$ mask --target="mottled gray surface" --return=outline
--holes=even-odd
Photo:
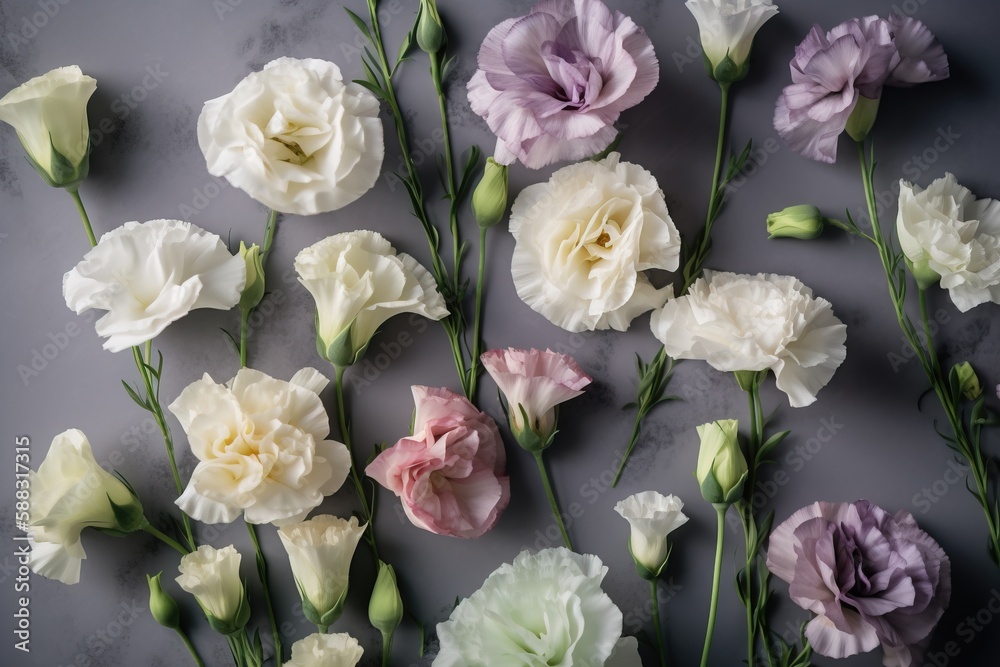
[[[927,664],[996,665],[1000,620],[977,633],[963,623],[999,595],[1000,575],[987,556],[982,515],[962,484],[946,484],[951,456],[933,430],[934,410],[918,414],[915,403],[925,381],[915,362],[894,369],[888,357],[902,346],[874,253],[833,233],[812,244],[768,242],[763,227],[765,213],[792,203],[812,201],[834,214],[863,207],[855,156],[847,144],[836,167],[809,162],[785,148],[770,125],[774,100],[788,79],[787,61],[813,21],[828,26],[858,14],[890,11],[890,0],[783,1],[781,15],[763,29],[749,78],[736,89],[732,137],[764,147],[719,221],[711,266],[739,271],[793,273],[831,301],[849,328],[848,359],[813,407],[779,410],[775,426],[794,429],[780,468],[763,479],[784,482],[773,502],[779,521],[809,501],[869,498],[891,510],[909,509],[953,558],[955,594],[931,647],[937,653],[952,641],[960,656]],[[36,467],[55,433],[74,426],[87,432],[101,462],[123,455],[120,469],[139,489],[152,515],[170,508],[174,495],[159,435],[121,390],[119,380],[136,374],[130,355],[102,353],[89,316],[75,317],[61,300],[61,277],[87,249],[69,197],[44,185],[25,162],[13,132],[0,127],[0,255],[4,272],[2,441],[5,454],[0,522],[0,663],[23,665],[190,665],[176,636],[155,624],[147,611],[144,574],[163,570],[167,580],[176,575],[176,555],[144,535],[121,539],[87,533],[82,582],[72,588],[36,577],[31,580],[32,651],[28,657],[11,649],[16,563],[11,555],[14,435],[30,435]],[[183,216],[226,237],[260,239],[263,210],[247,196],[206,174],[194,127],[201,105],[277,56],[318,57],[336,61],[350,77],[361,73],[355,30],[336,1],[259,2],[188,0],[154,3],[119,0],[4,0],[0,7],[0,91],[57,66],[76,63],[100,82],[90,106],[92,127],[105,126],[94,146],[92,175],[82,189],[98,234],[130,220]],[[572,353],[597,380],[585,397],[567,406],[549,462],[565,508],[576,502],[584,514],[569,527],[582,551],[596,553],[611,567],[604,587],[626,614],[626,631],[649,630],[646,584],[636,577],[626,548],[627,526],[611,509],[621,497],[650,488],[683,497],[692,521],[678,533],[664,618],[675,665],[696,665],[708,607],[715,514],[701,499],[691,474],[696,458],[695,425],[715,418],[745,417],[745,403],[733,380],[695,362],[680,365],[671,391],[690,399],[656,411],[619,489],[607,489],[613,464],[627,437],[631,416],[620,409],[634,395],[632,357],[657,348],[643,316],[628,333],[569,335],[530,311],[515,295],[508,268],[513,241],[498,229],[491,236],[486,336],[491,345],[552,347]],[[879,188],[885,189],[902,173],[925,184],[948,169],[980,195],[1000,195],[995,153],[1000,138],[996,35],[1000,6],[980,0],[905,0],[898,4],[932,26],[950,53],[954,77],[945,83],[885,94],[878,128]],[[717,91],[700,66],[694,21],[678,1],[623,0],[612,3],[647,28],[662,62],[661,83],[648,100],[622,117],[628,128],[620,150],[658,176],[675,221],[689,235],[703,218],[715,134]],[[472,593],[488,573],[527,546],[555,545],[547,506],[529,457],[513,446],[509,453],[514,500],[495,530],[477,541],[456,541],[422,532],[399,518],[398,503],[384,495],[378,530],[385,554],[397,565],[408,608],[428,626],[446,617],[456,597]],[[369,226],[426,262],[426,248],[403,191],[384,180],[365,199],[341,212],[282,222],[270,266],[270,307],[252,339],[252,365],[281,378],[322,361],[315,355],[310,298],[288,273],[299,249],[331,233]],[[456,385],[445,338],[437,326],[399,317],[371,345],[369,361],[408,334],[413,344],[351,393],[358,443],[395,440],[406,432],[411,412],[409,384]],[[440,0],[459,57],[450,107],[458,146],[492,145],[484,124],[469,111],[461,87],[474,69],[474,54],[489,27],[528,8],[528,1],[471,2]],[[233,314],[201,311],[170,328],[159,340],[167,359],[163,393],[169,400],[204,371],[225,380],[237,365],[217,327],[234,325]],[[997,355],[1000,310],[986,306],[960,316],[942,293],[934,292],[934,310],[944,313],[944,350],[949,360],[971,359],[991,387],[1000,377]],[[742,660],[742,616],[730,584],[739,537],[730,531],[714,665],[737,665]],[[401,75],[401,95],[417,139],[427,144],[438,118],[424,61],[420,58]],[[286,559],[272,528],[261,529],[290,643],[312,630],[292,611],[296,598]],[[365,615],[372,565],[362,546],[346,614],[337,627],[362,638],[372,665],[378,652]],[[244,575],[255,581],[248,536],[238,524],[199,532],[217,546],[233,543],[245,554]],[[415,0],[386,1],[386,30],[394,45],[413,18]],[[192,635],[211,665],[228,664],[226,644],[200,624]],[[22,381],[18,371],[55,338],[66,343],[37,375]],[[396,664],[417,663],[415,626],[408,623],[397,639]],[[777,584],[778,630],[806,619]],[[321,509],[348,514],[355,501],[346,486]],[[546,175],[513,168],[513,192]],[[398,166],[399,148],[387,132],[387,169]],[[764,395],[768,409],[785,402],[769,382]],[[845,662],[858,667],[881,664],[874,653]],[[484,408],[496,413],[493,384],[482,391]],[[937,483],[934,504],[917,499]],[[184,451],[180,467],[190,472],[193,457]],[[912,158],[925,153],[930,164],[921,169]],[[837,433],[819,442],[831,421]],[[43,24],[33,36],[25,21]]]

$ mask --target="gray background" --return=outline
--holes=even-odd
[[[796,275],[830,301],[849,328],[848,359],[815,405],[793,411],[769,381],[764,393],[767,409],[782,405],[774,427],[793,429],[778,472],[765,472],[779,521],[807,502],[869,499],[891,510],[909,509],[950,555],[954,564],[954,598],[934,638],[934,652],[953,641],[962,652],[948,664],[995,665],[1000,621],[971,634],[961,623],[999,593],[1000,575],[987,556],[983,517],[974,499],[948,474],[951,456],[931,427],[935,412],[915,409],[925,381],[916,363],[891,364],[902,345],[875,253],[834,233],[810,244],[766,240],[764,215],[791,203],[814,202],[833,216],[864,206],[854,151],[846,142],[835,167],[811,162],[787,150],[771,126],[773,103],[788,79],[787,61],[814,21],[827,28],[854,15],[890,12],[890,1],[785,2],[760,35],[750,76],[736,88],[732,137],[762,146],[719,221],[710,266],[745,272],[769,271]],[[122,539],[87,533],[82,582],[72,588],[37,577],[31,579],[32,651],[28,657],[11,649],[14,574],[11,550],[14,437],[29,435],[36,468],[55,434],[74,426],[87,432],[100,462],[124,458],[119,470],[138,488],[151,514],[172,508],[173,490],[159,436],[150,420],[129,401],[118,382],[136,376],[130,355],[102,352],[89,316],[75,317],[61,299],[61,277],[88,249],[69,197],[44,185],[24,160],[13,131],[0,130],[0,261],[4,270],[1,435],[5,455],[0,522],[0,663],[32,665],[190,665],[176,636],[155,624],[147,610],[144,574],[164,570],[166,581],[176,576],[176,555],[145,535]],[[4,0],[0,8],[0,92],[56,66],[76,63],[100,82],[90,106],[91,126],[97,128],[91,176],[82,189],[98,235],[128,221],[181,216],[231,239],[260,240],[265,213],[251,198],[208,175],[195,139],[196,118],[204,101],[228,92],[242,77],[280,55],[335,60],[350,78],[361,74],[355,30],[338,3],[317,0],[264,3],[234,0],[139,3],[122,0]],[[627,437],[633,415],[620,410],[634,395],[633,356],[657,349],[643,316],[628,332],[569,335],[518,301],[509,274],[512,238],[501,228],[491,234],[486,336],[491,346],[548,346],[572,353],[596,380],[585,397],[566,406],[549,460],[564,509],[577,502],[584,514],[569,527],[580,550],[598,554],[610,568],[604,587],[626,615],[626,632],[649,631],[646,584],[635,575],[626,547],[627,525],[611,509],[623,496],[649,488],[681,496],[692,521],[677,534],[664,622],[675,665],[696,664],[707,614],[715,520],[692,479],[697,447],[693,426],[715,418],[746,417],[745,401],[732,379],[696,362],[681,363],[671,389],[689,399],[655,411],[619,489],[607,489],[614,462]],[[949,170],[980,196],[1000,195],[996,158],[1000,90],[995,34],[1000,4],[973,0],[904,0],[899,6],[929,24],[947,47],[954,74],[949,81],[911,90],[887,90],[876,132],[886,219],[895,215],[889,185],[902,174],[925,184]],[[657,175],[676,223],[690,235],[704,217],[719,94],[701,67],[695,22],[679,1],[623,0],[611,3],[647,28],[661,61],[661,82],[650,98],[621,118],[627,129],[621,152]],[[399,518],[398,502],[384,494],[378,525],[381,548],[397,567],[408,608],[428,626],[446,618],[456,597],[474,592],[488,573],[527,546],[553,545],[550,513],[529,457],[511,445],[512,504],[493,532],[476,541],[458,541],[422,532]],[[384,178],[362,201],[337,213],[282,221],[269,268],[270,298],[252,338],[251,364],[280,378],[321,361],[315,354],[310,297],[290,276],[294,254],[324,236],[361,227],[374,228],[426,263],[426,247],[402,189]],[[350,391],[358,444],[395,440],[406,432],[411,410],[410,383],[455,387],[454,371],[440,327],[401,317],[387,325],[369,350],[369,361],[403,337],[413,345]],[[527,1],[469,2],[441,0],[458,60],[450,107],[457,146],[493,146],[485,125],[470,112],[462,88],[474,70],[476,49],[491,26],[530,7]],[[163,393],[168,401],[205,370],[221,382],[238,366],[217,327],[234,327],[235,314],[199,311],[167,330],[158,341],[167,359]],[[996,330],[1000,316],[992,305],[960,316],[942,292],[933,293],[948,361],[970,359],[989,387],[1000,380]],[[730,586],[740,535],[730,529],[714,665],[738,665],[743,657],[742,613]],[[418,57],[399,78],[403,104],[426,151],[432,152],[437,116],[424,58]],[[285,646],[313,630],[293,608],[297,600],[285,556],[271,527],[261,529],[283,620],[291,624]],[[379,652],[365,616],[372,565],[362,546],[347,611],[337,626],[364,641],[369,665]],[[244,576],[256,580],[249,540],[238,523],[200,533],[219,547],[233,542],[244,554]],[[73,324],[80,329],[37,376],[22,380],[17,369]],[[417,2],[384,3],[388,38],[394,46],[411,21]],[[198,623],[192,636],[210,664],[228,664],[226,644]],[[807,618],[778,582],[776,628],[783,632]],[[397,637],[396,664],[418,663],[414,625],[408,622]],[[347,486],[321,507],[345,515],[355,504]],[[548,176],[514,167],[512,192]],[[387,172],[400,164],[395,137],[387,130]],[[43,26],[29,39],[10,41],[27,20]],[[497,414],[492,382],[482,390],[483,408]],[[878,652],[846,661],[853,666],[880,665]],[[184,472],[194,463],[175,424]],[[933,503],[918,496],[932,487]],[[836,423],[832,439],[821,428]]]

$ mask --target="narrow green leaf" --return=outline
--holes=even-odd
[[[343,7],[351,19],[366,38],[370,41],[374,41],[368,25],[363,19],[347,7]]]

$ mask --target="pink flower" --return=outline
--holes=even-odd
[[[510,501],[509,479],[505,471],[505,451],[496,423],[465,398],[446,389],[413,386],[412,391],[416,407],[413,436],[402,439],[375,458],[366,469],[367,475],[401,498],[404,511],[415,526],[440,535],[467,538],[478,537],[489,531]]]
[[[774,118],[775,128],[792,149],[811,159],[828,163],[835,163],[839,136],[846,129],[848,120],[862,96],[872,100],[879,99],[882,88],[899,59],[890,23],[876,16],[845,21],[826,34],[817,24],[798,47],[790,66],[793,84],[785,88],[777,103]]]
[[[557,405],[583,394],[583,388],[592,382],[571,357],[550,351],[507,349],[496,349],[484,353],[481,358],[483,365],[495,382],[507,401],[510,426],[519,443],[530,450],[541,442],[541,449],[548,445],[556,429]]]
[[[651,41],[638,25],[618,11],[613,12],[599,0],[542,0],[527,15],[507,20],[490,30],[478,55],[479,69],[468,83],[468,96],[472,109],[485,119],[498,138],[494,157],[499,164],[510,164],[517,160],[535,170],[561,160],[577,160],[595,155],[608,147],[618,134],[613,125],[623,111],[637,104],[656,87],[660,71]]]
[[[909,87],[917,84],[942,80],[948,78],[950,74],[948,59],[943,47],[927,27],[920,21],[911,17],[893,12],[888,20],[891,23],[900,60],[887,81],[887,85],[901,87]]]

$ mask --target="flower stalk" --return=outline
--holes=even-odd
[[[361,505],[361,516],[366,525],[364,537],[376,561],[379,559],[374,530],[374,501],[370,501],[365,491],[353,451],[350,425],[343,387],[343,381],[346,367],[335,366],[335,388],[341,437],[351,456],[351,477]]]
[[[564,544],[569,550],[573,551],[574,549],[562,516],[543,457],[543,452],[540,450],[533,453],[546,495],[555,519],[563,538]]]
[[[717,540],[713,574],[713,585],[705,639],[700,666],[707,667],[715,627],[721,578],[721,570],[723,554],[723,547],[725,532],[725,516],[729,506],[725,504],[715,504],[717,515]]]
[[[277,664],[281,664],[283,660],[282,644],[277,619],[268,584],[267,565],[265,557],[261,548],[254,524],[245,522],[255,550],[257,570],[262,587],[263,595],[274,642],[275,658]]]

